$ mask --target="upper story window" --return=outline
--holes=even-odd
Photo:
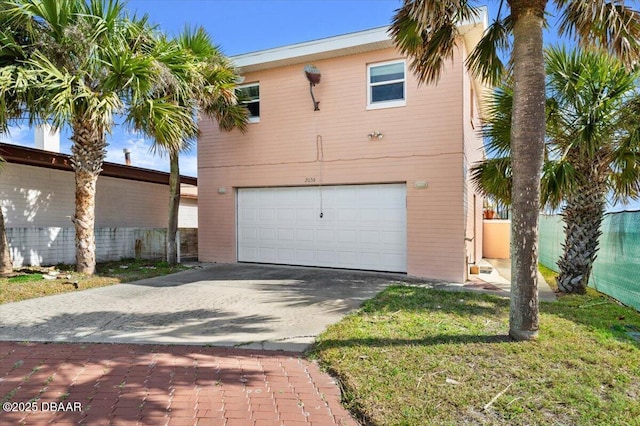
[[[260,98],[259,83],[251,83],[253,84],[248,84],[237,87],[238,97],[241,103],[245,105],[249,111],[249,122],[254,123],[260,121]]]
[[[404,60],[372,64],[367,66],[368,84],[368,98],[367,109],[394,107],[406,105],[406,66]]]

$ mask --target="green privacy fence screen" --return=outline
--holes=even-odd
[[[622,212],[606,214],[603,221],[598,254],[589,283],[589,286],[603,293],[610,295],[624,304],[640,310],[640,212]],[[556,264],[562,252],[561,245],[564,239],[563,226],[560,215],[548,216],[543,214],[540,218],[540,228],[539,261],[545,266],[555,271],[559,270]]]

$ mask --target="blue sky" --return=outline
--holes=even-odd
[[[388,25],[396,9],[402,4],[402,0],[128,0],[127,5],[132,13],[145,14],[164,31],[171,35],[176,35],[186,26],[203,26],[223,52],[229,56],[373,28]],[[136,166],[168,171],[168,159],[149,153],[150,142],[120,126],[116,126],[109,138],[107,161],[124,164],[123,148],[130,148],[133,162]],[[0,140],[33,147],[33,133],[30,129],[13,127],[9,136],[1,135]],[[196,147],[192,151],[181,155],[181,174],[197,176]],[[61,138],[61,151],[67,153],[71,151],[68,131],[63,131]],[[488,5],[490,17],[497,13],[497,1],[478,2]],[[554,34],[547,32],[545,42],[556,43],[557,39]],[[638,1],[626,2],[637,7]]]

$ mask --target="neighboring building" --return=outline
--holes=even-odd
[[[63,263],[73,263],[75,254],[73,218],[75,206],[75,181],[69,156],[55,152],[0,143],[0,156],[6,161],[0,172],[0,200],[15,266]],[[161,257],[164,250],[164,233],[168,224],[169,173],[105,162],[97,183],[96,204],[96,237],[98,260],[111,260],[138,255],[145,257]],[[181,177],[182,187],[185,194],[181,199],[179,222],[180,228],[197,228],[197,178]]]
[[[452,61],[448,62],[437,85],[420,85],[409,68],[409,61],[395,49],[385,27],[236,56],[232,58],[244,78],[241,89],[252,119],[247,132],[220,132],[214,122],[202,121],[198,149],[199,201],[199,260],[215,262],[254,262],[404,272],[410,275],[461,282],[467,278],[467,262],[475,262],[482,257],[482,199],[469,184],[469,167],[483,157],[482,140],[478,134],[480,98],[485,88],[468,74],[463,64],[470,50],[476,45],[488,23],[485,8],[475,21],[461,24],[462,33]],[[306,78],[305,69],[321,79],[315,86]]]

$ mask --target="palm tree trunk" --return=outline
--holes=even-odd
[[[537,338],[539,326],[538,297],[537,285],[538,233],[538,218],[540,203],[540,181],[543,158],[543,149],[545,129],[545,78],[542,29],[547,0],[509,0],[514,21],[513,40],[514,87],[511,140],[513,180],[512,193],[511,258],[510,336],[517,340],[529,340]]]
[[[7,239],[4,218],[3,213],[0,207],[0,276],[4,276],[12,273],[13,269],[11,256]]]
[[[179,159],[178,152],[171,149],[169,153],[170,161],[170,187],[169,210],[169,219],[167,233],[167,262],[172,265],[176,264],[178,261],[177,255],[178,251],[177,243],[178,245],[177,236],[180,195],[180,184]]]
[[[559,272],[557,282],[559,290],[564,293],[585,293],[599,246],[599,238],[602,233],[601,228],[604,213],[605,197],[605,190],[593,182],[590,182],[577,188],[576,195],[568,199],[562,214],[564,225],[565,237],[562,256],[558,262]]]
[[[73,220],[75,226],[76,258],[76,268],[78,272],[91,275],[95,272],[96,257],[95,252],[95,201],[97,180],[106,154],[106,143],[104,131],[96,127],[88,120],[77,119],[73,121],[73,134],[72,139],[74,143],[71,148],[72,155],[71,159],[75,174],[76,191],[75,198],[75,214]]]

